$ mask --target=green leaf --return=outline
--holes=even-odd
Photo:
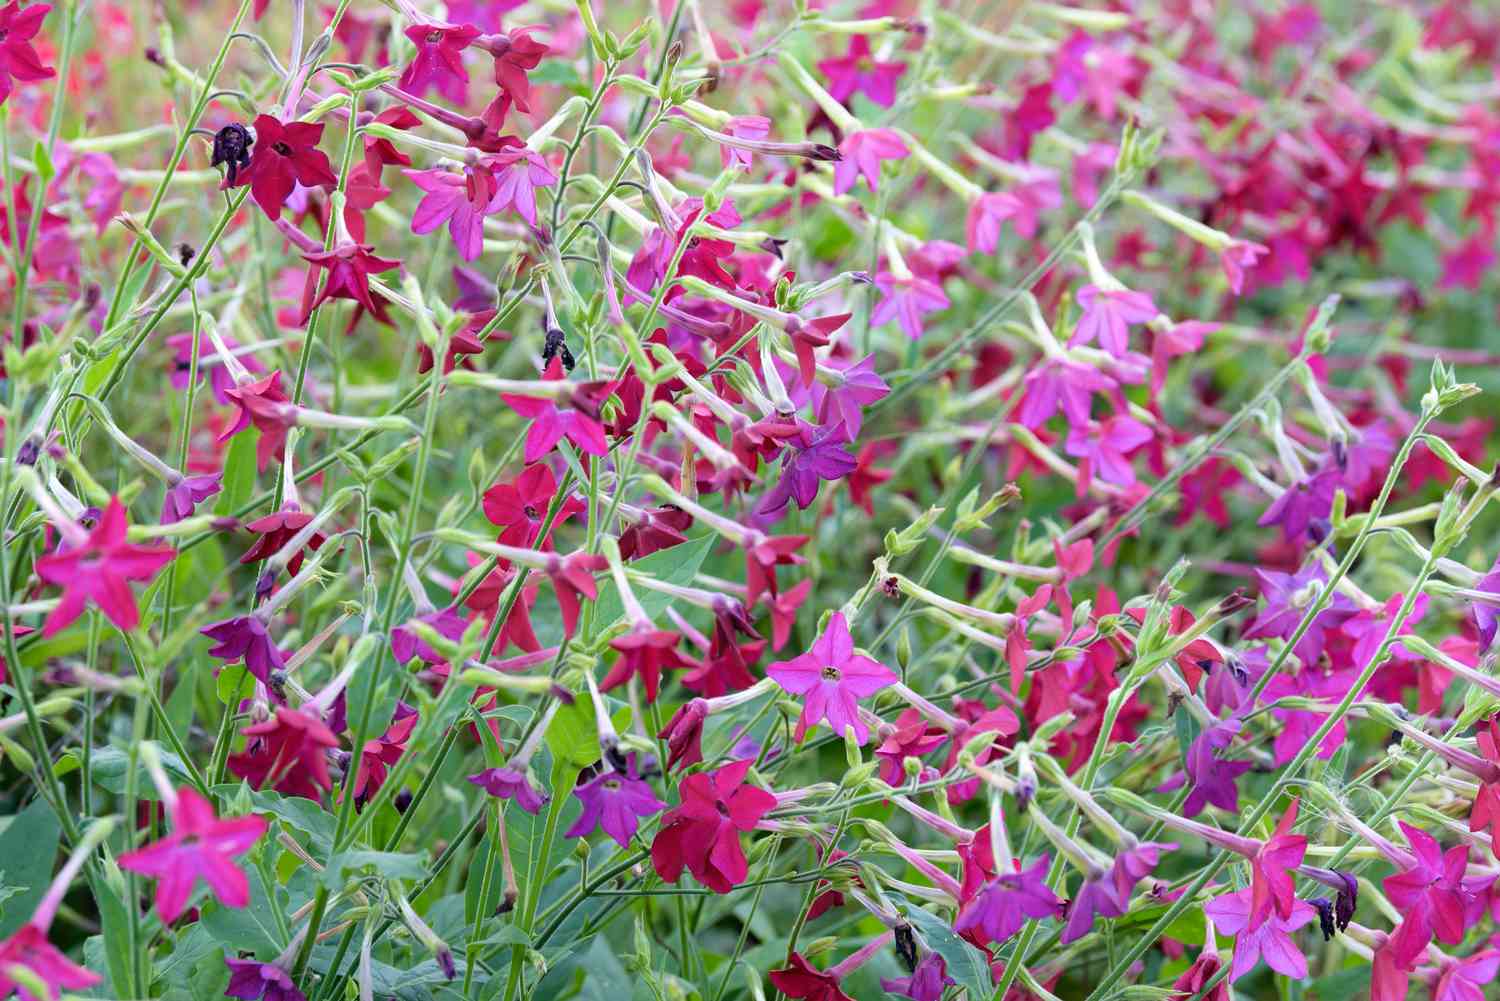
[[[232,438],[225,456],[224,472],[221,482],[221,491],[214,509],[216,514],[231,515],[245,505],[252,497],[256,480],[257,464],[255,435],[242,433]]]
[[[125,793],[127,773],[129,768],[129,756],[126,751],[115,747],[103,747],[94,751],[90,758],[92,781],[107,791],[118,794]],[[174,752],[158,747],[159,757],[166,772],[178,785],[191,784],[190,772],[180,758]],[[136,788],[138,798],[154,801],[157,797],[155,786],[144,765],[136,761]],[[77,761],[79,752],[71,749],[64,757]]]
[[[129,948],[129,914],[123,902],[102,879],[95,878],[90,880],[90,886],[99,911],[105,962],[110,982],[118,993],[124,994],[131,977],[131,956]]]
[[[242,700],[250,697],[254,693],[255,677],[242,664],[221,669],[216,680],[216,689],[219,701],[227,706],[235,706]]]
[[[1175,732],[1182,759],[1186,760],[1190,747],[1200,734],[1202,728],[1192,714],[1184,710],[1180,710],[1175,713]]]
[[[276,957],[286,945],[276,919],[276,909],[287,914],[286,890],[278,884],[267,885],[258,866],[245,865],[250,885],[250,902],[247,907],[232,909],[216,904],[204,904],[201,922],[209,934],[228,951],[251,951],[264,962]]]
[[[373,866],[380,877],[394,879],[420,879],[427,874],[427,861],[416,853],[403,853],[368,850],[351,850],[336,855],[329,863],[320,877],[322,884],[331,890],[340,889],[344,883],[344,872]]]
[[[40,183],[39,187],[44,188],[56,177],[56,168],[52,160],[47,145],[39,138],[33,145],[33,157]]]
[[[60,836],[60,822],[45,801],[38,799],[19,814],[0,819],[0,858],[5,860],[7,884],[23,889],[9,901],[0,917],[0,939],[7,938],[28,921],[43,897],[51,880]]]
[[[939,954],[945,961],[947,973],[957,984],[968,992],[970,1001],[982,1001],[990,996],[992,980],[988,963],[980,950],[958,936],[946,922],[932,913],[918,906],[907,906],[901,911],[931,949]]]
[[[561,761],[567,761],[581,769],[597,761],[601,755],[593,705],[591,699],[579,697],[572,704],[560,706],[546,732],[545,740],[554,757]]]
[[[172,1001],[199,1001],[203,998],[222,996],[228,980],[229,970],[223,961],[224,947],[200,924],[195,923],[177,935],[172,951],[156,963],[156,983],[163,997]]]
[[[301,797],[286,797],[272,790],[251,790],[250,797],[256,811],[271,814],[284,823],[308,835],[316,855],[327,856],[332,849],[336,818],[314,801]],[[239,785],[223,785],[214,787],[216,795],[232,795],[239,789]]]
[[[709,534],[631,562],[631,568],[669,583],[683,586],[690,585],[710,550],[717,540],[717,536]],[[600,586],[595,621],[604,628],[623,616],[623,606],[612,580],[607,578]],[[648,615],[654,617],[663,612],[673,599],[667,595],[637,587],[633,591]]]

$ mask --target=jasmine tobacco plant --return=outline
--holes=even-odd
[[[1500,191],[1499,18],[1485,3],[1291,4],[673,3],[212,0],[191,4],[0,3],[0,460],[0,998],[520,1001],[622,991],[653,998],[974,1000],[1486,997],[1500,968],[1500,658],[1492,323]]]

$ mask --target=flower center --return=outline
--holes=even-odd
[[[622,787],[621,781],[615,778],[607,779],[603,784],[604,788],[610,791],[617,791]]]
[[[868,57],[857,59],[856,68],[863,73],[870,73],[873,69],[873,60]]]
[[[534,520],[538,518],[538,510],[533,506],[529,504],[523,507],[523,513],[526,518],[530,520]]]
[[[721,800],[716,800],[715,806],[718,812],[722,817],[729,818],[730,816],[730,811],[726,804]]]
[[[426,37],[426,41],[431,44],[436,44],[441,42],[444,36],[442,32],[434,30],[429,32]]]
[[[272,145],[272,149],[277,153],[285,157],[290,157],[293,155],[291,147],[286,143],[282,141],[278,141]]]
[[[822,669],[821,673],[824,680],[836,682],[840,680],[841,674],[838,668],[832,665],[825,665]]]

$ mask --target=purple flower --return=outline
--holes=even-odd
[[[880,985],[883,990],[917,1001],[940,1001],[944,991],[949,986],[953,986],[956,982],[946,974],[946,964],[942,957],[934,952],[927,952],[917,963],[910,977],[901,978],[881,978]]]
[[[876,327],[897,318],[902,330],[913,340],[919,339],[923,332],[922,315],[944,309],[951,304],[939,283],[915,274],[901,279],[888,272],[882,272],[876,279],[876,284],[883,297],[873,311],[870,322]]]
[[[1101,348],[1118,358],[1124,357],[1128,351],[1129,324],[1146,323],[1160,312],[1149,294],[1127,290],[1103,290],[1094,285],[1087,285],[1080,289],[1077,298],[1082,313],[1070,342],[1070,347],[1097,342]]]
[[[467,777],[468,781],[485,789],[490,795],[503,799],[513,799],[520,808],[535,815],[546,802],[546,797],[539,794],[524,771],[508,767],[494,767]]]
[[[1204,911],[1218,930],[1236,937],[1230,980],[1238,980],[1253,969],[1262,957],[1271,969],[1295,980],[1301,980],[1309,974],[1306,960],[1289,934],[1317,918],[1317,909],[1300,900],[1294,900],[1290,916],[1283,918],[1274,908],[1258,927],[1250,928],[1252,890],[1247,888],[1236,893],[1222,895],[1206,902]]]
[[[161,520],[162,525],[174,524],[194,514],[195,505],[218,493],[221,489],[220,484],[221,474],[216,473],[205,475],[184,477],[167,489],[164,499]]]
[[[1268,668],[1266,648],[1262,646],[1228,658],[1222,665],[1214,665],[1203,682],[1200,693],[1211,712],[1221,716],[1226,709],[1232,712],[1239,709],[1244,702],[1252,682],[1258,679]]]
[[[487,211],[492,213],[510,206],[533,227],[537,225],[535,188],[555,185],[557,178],[540,155],[526,147],[506,149],[490,158],[497,186]]]
[[[1061,409],[1071,426],[1081,427],[1090,423],[1093,392],[1114,392],[1118,387],[1116,382],[1093,367],[1065,360],[1052,359],[1031,371],[1024,382],[1024,396],[1018,409],[1017,422],[1035,431]]]
[[[1000,875],[984,884],[960,912],[954,928],[961,933],[977,929],[991,942],[1003,943],[1021,929],[1027,919],[1040,919],[1059,916],[1063,908],[1062,902],[1045,884],[1050,857],[1043,855],[1030,868]]]
[[[209,655],[231,662],[243,658],[245,666],[260,682],[275,691],[270,680],[271,672],[284,669],[284,655],[276,646],[264,623],[259,617],[253,615],[233,618],[205,627],[199,631],[218,644],[209,650]]]
[[[625,773],[607,768],[590,780],[575,787],[574,793],[582,803],[582,812],[578,819],[565,833],[565,837],[586,837],[600,827],[623,848],[627,846],[638,829],[641,818],[650,816],[664,809],[666,804],[656,798],[649,784],[638,775],[635,757],[631,754]]]
[[[873,129],[851,133],[838,148],[843,158],[834,164],[834,193],[841,196],[852,189],[860,176],[864,177],[871,191],[876,191],[882,160],[900,160],[909,155],[909,148],[897,133],[888,129]]]
[[[789,500],[795,500],[799,508],[805,510],[816,499],[822,480],[840,480],[856,468],[857,460],[845,447],[848,439],[843,424],[816,429],[803,422],[799,435],[787,441],[787,456],[782,465],[779,481],[767,492],[756,510],[757,519],[772,519],[786,508]]]
[[[1096,915],[1111,918],[1122,916],[1125,912],[1129,898],[1118,893],[1115,881],[1105,872],[1095,877],[1086,879],[1068,904],[1066,924],[1060,938],[1060,943],[1066,945],[1088,934],[1092,929]]]
[[[1142,842],[1120,852],[1110,873],[1122,907],[1127,907],[1136,885],[1143,879],[1151,875],[1163,854],[1178,849],[1177,843]]]
[[[420,235],[431,232],[446,222],[451,236],[463,259],[471,261],[479,258],[483,248],[483,220],[485,215],[497,210],[492,204],[497,192],[497,181],[487,168],[470,166],[460,174],[443,169],[415,170],[409,169],[402,171],[415,185],[426,193],[415,211],[411,225],[412,233]]]
[[[1500,619],[1500,611],[1495,604],[1481,600],[1476,600],[1471,603],[1471,612],[1479,640],[1480,650],[1487,651],[1493,642]],[[1500,558],[1498,558],[1487,573],[1474,585],[1473,590],[1497,596],[1497,603],[1500,603]]]
[[[430,665],[446,664],[446,659],[418,636],[416,632],[403,625],[392,629],[390,638],[392,652],[398,664],[406,664],[415,656]],[[419,615],[416,619],[432,627],[445,639],[457,642],[462,636],[468,623],[455,607]]]
[[[1348,444],[1342,463],[1344,485],[1352,490],[1357,489],[1378,476],[1383,479],[1398,446],[1385,423],[1381,422],[1359,429],[1357,438]]]
[[[226,956],[225,961],[231,972],[231,977],[223,996],[251,1001],[306,1001],[305,996],[294,984],[288,972],[274,963],[261,963],[254,960],[243,960]]]
[[[1256,523],[1263,527],[1280,524],[1287,542],[1295,543],[1303,537],[1315,520],[1324,521],[1329,517],[1335,492],[1342,478],[1337,469],[1330,468],[1293,483],[1268,507]]]
[[[1088,473],[1080,472],[1080,481],[1085,482],[1093,475],[1118,486],[1127,487],[1135,484],[1136,476],[1128,458],[1129,453],[1149,442],[1153,436],[1149,428],[1129,416],[1113,416],[1101,423],[1071,429],[1066,442],[1066,451],[1070,455],[1084,459],[1088,466]]]
[[[1238,776],[1251,768],[1251,762],[1229,760],[1219,756],[1227,748],[1243,726],[1239,719],[1231,719],[1207,728],[1191,744],[1185,757],[1185,769],[1188,778],[1193,784],[1183,808],[1184,815],[1190,817],[1199,813],[1207,802],[1234,813],[1238,807],[1238,791],[1236,781]]]
[[[857,440],[862,424],[862,409],[889,395],[890,388],[875,371],[873,356],[868,356],[842,370],[844,381],[839,387],[829,388],[820,381],[814,381],[811,390],[812,405],[818,421],[824,425],[842,424],[850,441]]]
[[[456,311],[474,313],[494,309],[496,305],[496,291],[493,281],[473,269],[460,266],[453,266],[452,273],[459,295],[452,305]]]
[[[1295,575],[1272,571],[1254,571],[1265,605],[1243,633],[1244,639],[1289,638],[1327,580],[1326,574],[1318,564],[1311,563]],[[1292,651],[1305,664],[1315,663],[1323,651],[1328,630],[1337,628],[1354,613],[1353,605],[1347,597],[1335,593],[1330,602],[1314,619]]]

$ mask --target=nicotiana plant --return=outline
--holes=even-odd
[[[959,999],[1487,998],[1500,971],[1500,580],[1491,456],[1500,181],[1500,13],[1478,0],[1378,4],[918,0],[595,3],[590,0],[201,0],[177,4],[10,0],[0,6],[0,309],[8,321],[0,377],[0,997],[213,999]]]

